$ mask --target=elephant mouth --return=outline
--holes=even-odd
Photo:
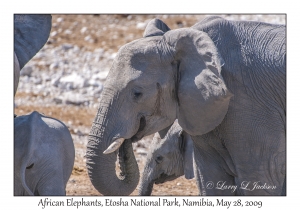
[[[143,138],[144,136],[144,129],[146,126],[146,120],[144,116],[141,116],[140,121],[139,127],[138,130],[135,135],[128,139],[128,140],[130,139],[132,143],[136,142]],[[107,154],[109,154],[118,150],[123,143],[126,139],[124,138],[114,138],[114,140],[112,144],[102,153]]]
[[[161,184],[168,181],[171,181],[177,178],[178,177],[174,174],[170,175],[168,175],[164,173],[162,173],[158,178],[154,180],[154,183],[157,184]]]
[[[146,126],[146,120],[144,116],[141,116],[138,130],[136,134],[135,135],[131,137],[131,140],[132,142],[136,142],[144,137],[144,136],[143,132]]]

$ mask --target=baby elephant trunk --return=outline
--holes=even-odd
[[[138,194],[141,196],[150,196],[152,192],[154,183],[154,181],[150,180],[149,181],[144,179],[143,179],[139,188],[139,190]]]

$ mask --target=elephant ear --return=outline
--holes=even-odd
[[[180,149],[183,156],[184,172],[185,177],[186,179],[190,179],[194,178],[193,161],[193,153],[194,155],[193,146],[193,142],[189,134],[188,134],[184,131],[182,131],[180,135],[181,141],[182,141],[181,146],[182,144],[181,149]]]
[[[165,138],[166,134],[168,133],[170,129],[173,125],[171,123],[171,125],[159,131],[158,130],[158,135],[159,135],[161,139]]]
[[[152,19],[148,24],[144,32],[143,37],[160,36],[165,35],[163,34],[171,29],[162,21],[158,19]]]
[[[27,62],[42,48],[48,39],[51,28],[51,23],[52,19],[51,15],[36,15],[38,14],[30,15],[14,15],[14,50],[17,56],[21,70]]]
[[[221,68],[224,64],[224,62],[213,42],[206,33],[193,29],[177,29],[165,33],[163,40],[167,43],[162,47],[168,50],[171,55],[170,57],[177,83],[175,86],[177,90],[178,110],[177,116],[178,118],[178,122],[183,129],[186,132],[193,136],[204,134],[212,130],[221,123],[227,112],[230,99],[232,95],[227,88],[221,74]]]

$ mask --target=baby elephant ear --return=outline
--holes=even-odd
[[[42,48],[48,39],[50,33],[51,27],[52,19],[51,15],[38,15],[40,14],[29,15],[14,15],[14,50],[17,56],[20,66],[21,70],[27,62]]]
[[[170,30],[170,29],[164,22],[159,19],[152,19],[148,24],[144,32],[143,37],[160,36],[161,36],[166,32]]]

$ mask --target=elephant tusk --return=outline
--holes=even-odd
[[[126,138],[120,138],[116,140],[102,153],[104,154],[108,154],[113,152],[117,150],[121,146],[125,139]]]

